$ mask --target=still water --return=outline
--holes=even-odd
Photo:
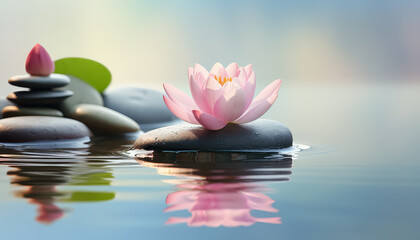
[[[17,146],[0,148],[0,239],[132,239],[331,239],[420,239],[417,222],[420,211],[418,144],[420,140],[419,85],[414,83],[381,85],[355,84],[330,86],[289,86],[265,117],[281,121],[291,128],[294,135],[295,147],[280,152],[220,153],[201,152],[197,153],[153,153],[130,150],[133,139],[117,139],[95,138],[91,142],[50,146]]]

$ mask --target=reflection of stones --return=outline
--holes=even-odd
[[[137,122],[141,126],[144,131],[148,131],[152,129],[169,125],[178,120],[165,105],[163,101],[163,94],[154,90],[136,87],[125,87],[114,90],[106,91],[103,95],[105,106],[125,115]]]
[[[111,200],[115,197],[115,193],[111,192],[68,191],[56,191],[56,185],[60,185],[73,182],[71,185],[110,185],[110,179],[113,178],[112,173],[96,173],[71,176],[72,167],[52,165],[42,166],[32,165],[34,166],[15,166],[14,170],[10,170],[8,174],[11,178],[11,183],[26,186],[23,190],[16,192],[14,196],[29,199],[29,203],[38,205],[38,215],[36,219],[39,222],[49,224],[61,218],[65,213],[63,209],[55,205],[55,202],[83,202],[106,201]]]
[[[179,190],[168,195],[166,201],[167,207],[164,212],[187,210],[191,213],[191,217],[170,217],[166,223],[168,224],[185,223],[189,226],[202,226],[215,227],[224,226],[228,227],[249,226],[257,222],[277,224],[281,223],[281,217],[258,218],[251,215],[251,211],[256,210],[275,213],[279,212],[272,205],[275,201],[262,192],[266,188],[254,182],[261,181],[283,181],[288,179],[292,165],[292,156],[287,154],[281,155],[277,153],[269,152],[248,153],[238,152],[182,152],[178,153],[170,152],[154,152],[153,155],[138,157],[139,162],[143,165],[156,168],[159,174],[179,177],[180,179],[164,181],[177,184]]]
[[[103,104],[102,96],[100,94],[97,90],[85,82],[73,76],[69,76],[71,80],[70,84],[61,89],[70,90],[74,92],[73,96],[70,97],[60,103],[59,108],[64,114],[66,116],[72,113],[75,107],[80,104],[91,104],[98,105],[102,106]]]
[[[117,158],[121,158],[121,156],[119,155],[115,155],[111,156],[109,153],[111,148],[115,152],[121,152],[125,151],[131,147],[134,139],[135,139],[135,136],[131,137],[126,137],[126,135],[123,137],[116,137],[110,138],[106,136],[99,137],[95,137],[91,140],[95,143],[91,145],[89,150],[90,152],[90,156],[107,156],[107,160],[113,157]],[[123,158],[126,159],[125,155]]]
[[[68,191],[56,191],[54,186],[59,185],[84,186],[109,186],[114,176],[104,168],[97,166],[88,169],[84,166],[82,170],[73,175],[71,171],[75,171],[75,167],[51,165],[43,166],[17,166],[7,174],[11,177],[11,183],[25,186],[29,186],[31,191],[26,190],[18,192],[17,196],[33,199],[49,199],[54,198],[53,201],[66,202],[91,202],[112,200],[115,196],[115,192],[85,191],[78,190]],[[43,191],[38,190],[43,189]]]
[[[64,195],[64,194],[57,191],[55,187],[57,185],[66,183],[68,180],[68,172],[70,171],[70,167],[66,166],[56,166],[52,165],[48,166],[30,166],[23,165],[19,166],[16,166],[7,173],[11,178],[11,183],[25,186],[24,190],[16,191],[14,196],[21,198],[29,199],[29,203],[34,204],[38,206],[38,214],[35,221],[46,224],[50,224],[64,216],[64,210],[55,205],[55,198]],[[15,165],[19,163],[14,163]]]
[[[23,189],[15,192],[16,197],[28,199],[29,203],[38,205],[38,215],[36,220],[41,223],[51,223],[61,218],[66,212],[55,203],[110,201],[115,198],[115,193],[108,191],[90,191],[84,188],[84,186],[109,186],[114,177],[107,166],[106,157],[100,158],[95,155],[106,155],[97,149],[98,148],[105,152],[103,145],[96,148],[78,149],[68,149],[67,155],[65,150],[61,148],[58,155],[50,149],[38,149],[24,148],[20,149],[10,148],[5,148],[7,154],[15,157],[4,158],[0,164],[8,165],[12,167],[7,173],[11,179],[11,184],[24,186]],[[70,191],[64,187],[59,190],[55,187],[59,185],[72,186]],[[109,149],[108,147],[106,153],[109,154]],[[95,156],[90,159],[91,155]]]
[[[177,153],[173,152],[154,152],[152,157],[148,156],[144,157],[138,157],[139,162],[143,165],[156,168],[159,174],[165,175],[190,176],[188,175],[203,176],[207,181],[218,182],[245,182],[268,181],[288,181],[291,174],[292,162],[292,156],[285,154],[281,155],[271,152],[254,152],[250,153],[238,152],[181,152]]]
[[[63,90],[51,90],[47,91],[43,90],[41,91],[19,91],[10,93],[7,97],[8,100],[13,102],[16,104],[23,106],[53,106],[67,98],[73,95],[73,91]]]
[[[23,87],[33,89],[48,89],[61,87],[65,86],[70,83],[70,79],[66,75],[58,74],[51,74],[48,76],[38,76],[24,75],[14,76],[9,79],[9,84],[20,87]]]
[[[267,149],[279,149],[292,146],[293,141],[291,132],[286,126],[276,121],[260,119],[253,122],[241,125],[231,124],[220,130],[216,131],[207,130],[200,126],[187,124],[176,125],[158,129],[148,132],[138,138],[134,144],[134,148],[138,149],[171,151],[194,150],[207,151],[230,150],[244,150]]]
[[[2,119],[0,121],[0,142],[16,143],[21,142],[57,140],[64,140],[77,139],[90,136],[90,131],[84,124],[75,120],[63,118],[39,116],[26,116],[22,117],[17,117]]]
[[[59,185],[67,183],[69,180],[69,172],[71,171],[71,167],[67,166],[53,165],[40,166],[34,165],[20,165],[7,172],[10,177],[11,175],[11,183],[20,185],[29,186],[42,186]],[[43,195],[46,192],[42,192]],[[35,195],[31,197],[36,197]]]
[[[134,121],[128,117],[108,108],[101,106],[90,104],[82,104],[77,106],[76,106],[71,114],[69,114],[70,117],[86,124],[94,133],[107,134],[120,134],[136,132],[140,130],[139,125]]]
[[[59,110],[52,108],[31,107],[31,108],[27,107],[11,106],[6,106],[8,107],[4,107],[1,113],[3,117],[4,118],[22,116],[47,116],[58,117],[62,117],[63,115]]]

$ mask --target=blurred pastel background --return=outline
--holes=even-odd
[[[194,236],[204,239],[222,239],[227,233],[230,239],[253,239],[269,236],[286,239],[420,239],[417,223],[420,197],[418,190],[420,164],[418,157],[420,133],[420,0],[321,0],[317,1],[301,0],[209,1],[187,0],[182,1],[144,0],[36,0],[0,0],[0,97],[4,97],[15,88],[7,84],[9,77],[25,73],[25,58],[36,42],[42,44],[54,59],[69,57],[85,57],[101,62],[109,68],[114,77],[109,88],[131,85],[163,90],[162,83],[168,82],[188,92],[187,68],[199,62],[208,69],[217,61],[225,65],[235,61],[244,66],[252,62],[256,75],[258,91],[278,77],[283,80],[277,101],[264,117],[280,121],[289,127],[293,133],[295,143],[311,146],[310,150],[301,152],[293,162],[291,181],[284,184],[269,183],[267,187],[273,189],[272,197],[284,221],[283,225],[257,225],[253,228],[245,228],[217,230],[198,228],[189,229],[188,236],[181,233],[188,227],[162,227],[168,216],[163,214],[166,195],[173,192],[172,186],[162,181],[167,178],[156,174],[155,169],[135,167],[120,168],[111,166],[104,171],[112,173],[107,191],[114,193],[116,199],[104,203],[63,205],[75,210],[50,228],[39,227],[33,220],[34,211],[6,193],[0,200],[0,219],[3,237],[32,234],[57,239],[64,233],[74,239],[102,235],[100,239],[109,239],[111,233],[118,233],[119,237],[162,236],[166,239]],[[0,189],[12,193],[14,189],[5,168],[0,168]],[[68,231],[69,226],[75,226],[78,231]],[[83,166],[78,171],[83,173],[88,167]]]
[[[395,125],[414,125],[420,115],[415,112],[420,76],[420,1],[361,0],[347,1],[324,0],[320,1],[195,1],[133,0],[115,1],[97,0],[54,1],[50,0],[30,1],[15,0],[9,1],[0,0],[0,96],[5,96],[14,89],[6,83],[10,76],[25,73],[24,65],[27,54],[36,43],[41,43],[55,59],[74,56],[94,59],[106,65],[113,75],[110,89],[125,85],[134,85],[162,90],[162,83],[168,82],[188,92],[187,68],[198,62],[209,69],[217,60],[225,65],[234,61],[242,65],[252,63],[257,77],[257,91],[278,77],[284,80],[277,101],[265,117],[282,121],[293,130],[295,138],[308,143],[330,144],[339,140],[348,146],[359,147],[354,141],[363,138],[373,143],[382,138],[383,128],[391,128]],[[406,132],[399,130],[390,134],[406,140],[412,144],[416,140],[411,128],[406,128]],[[339,138],[336,133],[345,131],[348,138]],[[395,142],[393,146],[407,147],[407,143]],[[310,132],[308,128],[325,130],[316,133]],[[369,130],[362,132],[353,130],[357,128]]]
[[[0,0],[0,63],[1,95],[8,94],[10,88],[5,83],[10,76],[23,73],[26,55],[35,43],[41,43],[50,53],[53,59],[72,56],[91,58],[104,64],[113,72],[113,85],[132,84],[149,86],[159,89],[162,82],[171,82],[175,84],[185,84],[187,67],[198,62],[209,69],[216,60],[226,65],[234,60],[241,65],[253,64],[257,74],[257,80],[266,83],[280,77],[286,82],[327,84],[340,81],[369,81],[376,82],[399,81],[418,81],[420,77],[420,27],[419,1],[358,0],[350,1],[325,0],[321,1],[197,1],[127,0],[119,1],[95,0],[55,1],[50,0],[30,1],[17,0],[11,1]]]
[[[367,118],[387,128],[396,124],[396,116],[401,116],[405,124],[414,124],[420,114],[413,113],[420,76],[420,1],[361,0],[345,1],[324,0],[320,1],[170,1],[156,0],[150,1],[130,0],[118,1],[95,0],[56,1],[49,0],[31,1],[14,0],[8,1],[0,0],[0,96],[5,96],[14,89],[6,83],[10,76],[25,73],[24,66],[26,56],[35,43],[41,43],[50,53],[53,59],[75,56],[94,59],[106,65],[114,75],[110,89],[125,85],[134,85],[162,90],[162,83],[168,82],[188,92],[187,68],[199,62],[209,69],[217,60],[226,65],[234,61],[242,65],[252,63],[256,72],[258,90],[277,78],[284,79],[277,102],[265,116],[285,122],[295,132],[295,139],[304,139],[309,142],[330,143],[335,141],[335,133],[347,128],[353,135],[357,124],[369,129],[373,143],[383,132],[365,124]],[[303,126],[328,130],[315,134],[309,132]],[[351,143],[362,136],[347,137]],[[411,129],[407,129],[408,138],[412,138]]]

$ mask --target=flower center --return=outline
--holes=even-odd
[[[232,82],[232,78],[230,77],[231,78],[224,77],[223,79],[219,76],[220,77],[215,76],[214,77],[219,83],[219,84],[223,86],[227,81],[228,81]]]

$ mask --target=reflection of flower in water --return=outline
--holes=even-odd
[[[28,202],[39,206],[37,210],[38,214],[35,221],[46,224],[50,224],[57,220],[61,219],[64,215],[64,210],[60,208],[54,204],[55,200],[54,197],[57,193],[54,186],[28,186],[22,191],[16,192],[16,194],[20,195],[25,198],[29,198]]]
[[[53,222],[63,217],[64,215],[64,213],[62,209],[51,203],[52,204],[43,204],[39,206],[38,211],[38,215],[36,219],[36,221],[40,222],[41,223],[46,223],[48,224]]]
[[[160,175],[178,177],[174,179],[165,179],[164,182],[176,185],[179,190],[168,195],[166,201],[167,207],[163,212],[170,212],[180,210],[186,210],[191,213],[191,217],[170,217],[165,224],[185,223],[189,226],[227,227],[250,226],[257,222],[277,224],[282,224],[280,217],[256,217],[250,214],[252,210],[274,213],[279,211],[271,206],[275,201],[262,192],[267,189],[259,183],[266,181],[274,181],[279,182],[288,181],[292,165],[292,154],[279,154],[275,152],[168,152],[143,152],[136,155],[138,162],[143,166],[155,168]]]
[[[190,226],[202,226],[215,227],[224,226],[228,227],[249,226],[257,222],[271,223],[276,224],[281,224],[281,217],[262,218],[258,218],[251,215],[251,210],[258,210],[268,212],[277,212],[279,211],[271,206],[274,202],[271,198],[262,193],[255,192],[257,185],[246,183],[209,183],[204,185],[194,184],[181,184],[177,185],[179,188],[186,189],[172,193],[167,196],[166,203],[170,206],[164,210],[167,212],[185,209],[191,212],[192,216],[187,218],[175,217],[170,217],[166,223],[169,224],[182,223],[186,223]]]

